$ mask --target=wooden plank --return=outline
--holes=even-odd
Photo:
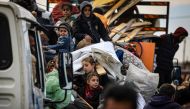
[[[167,15],[162,15],[148,14],[134,14],[133,16],[136,18],[140,18],[153,19],[166,19],[167,17]]]
[[[146,1],[142,1],[144,2],[140,2],[136,5],[145,5],[158,6],[166,6],[170,3],[168,2],[158,2]]]
[[[119,2],[117,2],[109,11],[108,10],[104,16],[107,18],[118,8],[127,0],[119,0]]]
[[[139,35],[143,35],[150,34],[154,34],[156,32],[154,31],[141,31],[137,34]]]
[[[57,3],[61,2],[61,0],[48,0],[48,3]]]
[[[108,25],[112,24],[116,19],[126,11],[135,5],[142,0],[130,0],[132,1],[120,10],[119,11],[110,21]]]
[[[122,29],[128,24],[124,23],[121,23],[121,24],[117,26],[113,29],[112,29],[110,34],[109,37],[111,38],[118,32]]]
[[[90,109],[94,109],[89,103],[78,94],[78,97],[87,105]]]
[[[94,6],[92,7],[99,7],[103,5],[114,1],[115,0],[95,0],[92,5]]]
[[[146,27],[142,29],[144,30],[142,31],[165,31],[166,33],[166,28],[158,27]]]
[[[114,42],[121,38],[121,37],[125,31],[129,30],[130,29],[132,24],[133,24],[134,21],[135,23],[135,19],[131,19],[126,25],[125,28],[118,32],[122,33],[120,35],[119,33],[114,36],[113,35],[112,41],[114,41]]]
[[[152,24],[153,23],[146,21],[142,21],[144,22],[136,22],[131,25],[131,29],[132,28],[143,26],[147,26]]]
[[[117,41],[115,42],[127,42],[135,37],[143,28],[144,27],[141,27],[137,28],[131,32],[128,36]]]

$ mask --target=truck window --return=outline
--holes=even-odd
[[[41,55],[40,43],[37,32],[34,28],[33,30],[29,30],[28,33],[29,33],[28,36],[29,36],[30,48],[32,55],[32,63],[33,67],[32,65],[33,70],[32,68],[33,72],[33,82],[35,86],[43,90],[44,88],[43,82],[44,76],[43,78],[44,70],[44,62],[42,61],[43,59],[42,55],[41,57],[42,53]]]
[[[10,36],[9,23],[7,18],[4,14],[0,13],[0,51],[1,49],[0,58],[0,70],[4,70],[8,68],[12,63],[13,59],[12,54],[11,39]]]

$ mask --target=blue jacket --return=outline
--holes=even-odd
[[[149,103],[145,105],[144,109],[181,109],[181,106],[177,103],[176,103],[169,98],[170,97],[164,96],[153,96],[150,101],[151,102],[147,102]]]
[[[57,51],[68,52],[72,52],[74,49],[74,43],[71,37],[72,36],[65,36],[63,37],[59,37],[57,43],[58,44],[52,45],[48,45],[48,48],[53,49]]]

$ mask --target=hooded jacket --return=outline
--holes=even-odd
[[[185,37],[182,36],[188,36],[188,33],[184,28],[180,27],[179,28],[178,27],[174,33],[175,34],[170,34],[162,35],[160,39],[159,41],[158,39],[157,45],[158,49],[156,49],[156,53],[157,55],[156,60],[157,66],[154,72],[159,73],[160,78],[159,82],[159,86],[164,83],[171,83],[171,75],[173,68],[173,59],[179,47],[180,40],[181,42]]]
[[[65,94],[65,90],[62,90],[60,87],[59,82],[58,71],[54,69],[54,70],[46,75],[46,81],[45,83],[46,87],[46,91],[47,97],[54,101],[63,101],[63,102],[59,103],[56,103],[56,109],[61,109],[69,104],[71,100],[71,91],[67,91],[67,96],[65,100],[65,101],[62,100],[64,100]]]
[[[154,96],[150,99],[152,100],[147,104],[145,105],[144,109],[181,109],[181,106],[178,104],[172,101],[169,97],[165,96]]]
[[[62,23],[59,25],[63,28],[66,28],[68,32],[68,35],[66,36],[60,36],[58,39],[57,44],[53,45],[48,45],[48,48],[53,49],[57,51],[68,52],[72,52],[74,49],[74,43],[72,39],[70,28],[68,24],[66,23]]]
[[[108,33],[100,19],[93,14],[91,10],[91,16],[89,17],[85,17],[84,13],[83,12],[84,7],[89,6],[90,6],[92,10],[92,4],[91,6],[90,2],[85,1],[83,2],[82,2],[80,6],[81,12],[81,14],[77,19],[73,26],[74,37],[76,38],[76,44],[82,40],[86,34],[90,36],[91,36],[92,40],[92,43],[98,43],[100,42],[100,38],[101,38],[105,41],[111,41],[111,40],[108,35]]]

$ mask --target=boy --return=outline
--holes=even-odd
[[[62,12],[63,16],[60,18],[59,19],[55,25],[57,26],[58,25],[62,23],[68,23],[72,28],[73,24],[73,23],[76,18],[72,16],[72,4],[69,2],[63,2],[62,6],[61,7]]]
[[[57,43],[58,44],[53,45],[49,45],[44,48],[52,49],[57,50],[55,51],[68,52],[72,52],[74,49],[74,43],[71,36],[69,25],[67,23],[64,23],[60,24],[60,25],[58,29],[58,33],[59,37]]]

